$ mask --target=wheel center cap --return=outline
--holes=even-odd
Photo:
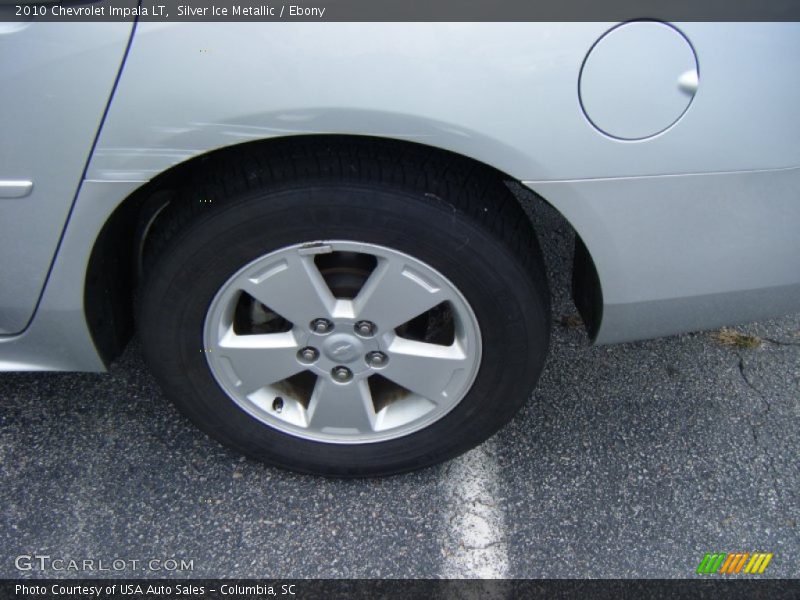
[[[354,335],[343,333],[331,335],[326,341],[323,346],[323,353],[331,360],[338,363],[346,363],[351,362],[364,354],[364,347],[362,342]]]

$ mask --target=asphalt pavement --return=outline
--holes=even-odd
[[[107,374],[3,373],[0,383],[0,577],[156,576],[301,578],[310,577],[691,577],[706,552],[773,552],[765,577],[800,577],[800,467],[800,314],[734,329],[758,338],[720,339],[707,332],[605,347],[593,347],[575,322],[566,273],[572,244],[569,229],[542,205],[532,215],[539,225],[553,285],[554,317],[551,353],[539,386],[521,413],[488,443],[447,464],[406,475],[372,480],[337,480],[291,474],[242,458],[199,433],[166,401],[144,365],[135,339]],[[93,560],[94,571],[72,571],[70,561]]]

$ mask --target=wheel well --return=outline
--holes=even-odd
[[[213,168],[216,164],[248,157],[256,152],[261,157],[278,156],[290,145],[334,145],[342,142],[366,146],[377,144],[396,148],[398,154],[408,153],[409,149],[420,149],[430,156],[435,155],[488,171],[511,188],[514,196],[522,207],[533,198],[543,200],[527,188],[527,194],[520,194],[513,190],[521,185],[513,178],[486,164],[452,152],[407,141],[361,136],[321,135],[305,135],[254,141],[218,149],[192,158],[169,169],[143,185],[121,202],[106,222],[95,242],[87,269],[84,300],[87,322],[99,353],[107,364],[120,354],[132,335],[135,293],[144,268],[142,257],[149,233],[157,226],[163,209],[171,202],[180,188],[198,174]],[[581,299],[577,304],[590,333],[597,330],[602,305],[596,271],[587,251],[577,236],[573,272],[573,296]]]

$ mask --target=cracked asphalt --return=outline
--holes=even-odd
[[[16,570],[15,559],[21,555],[48,555],[52,558],[141,561],[175,558],[193,561],[191,571],[148,571],[141,567],[93,575],[227,577],[692,577],[705,552],[773,552],[765,577],[800,577],[800,480],[800,314],[735,329],[763,340],[756,348],[726,347],[706,332],[607,347],[590,347],[585,333],[567,317],[574,314],[566,275],[571,246],[570,230],[546,207],[538,205],[532,217],[540,228],[554,293],[554,332],[550,357],[538,389],[514,421],[486,444],[449,464],[382,480],[341,481],[292,474],[246,460],[205,437],[180,417],[164,398],[144,366],[135,340],[107,374],[0,373],[0,577],[71,577],[94,574],[49,569]]]

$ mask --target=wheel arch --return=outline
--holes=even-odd
[[[285,142],[315,145],[346,141],[367,146],[378,143],[395,145],[398,149],[415,147],[489,170],[504,184],[519,187],[520,181],[495,167],[477,159],[434,146],[425,145],[410,141],[359,135],[309,135],[275,137],[221,147],[192,157],[172,166],[140,186],[121,200],[105,222],[94,242],[87,267],[84,288],[84,308],[90,333],[100,355],[106,364],[120,354],[133,332],[133,308],[136,285],[142,274],[142,253],[149,234],[156,225],[164,208],[171,200],[171,193],[200,169],[212,168],[218,162],[229,160],[236,154],[256,152],[264,156],[279,152]],[[589,251],[575,231],[576,240],[572,272],[573,297],[591,336],[598,330],[602,311],[602,296],[598,275]],[[526,187],[526,194],[513,194],[520,206],[534,200],[548,201]]]

